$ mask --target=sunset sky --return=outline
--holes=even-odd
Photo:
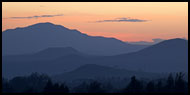
[[[188,38],[188,3],[186,2],[127,2],[2,2],[2,31],[18,27],[23,27],[37,23],[42,22],[50,22],[55,24],[59,24],[71,29],[76,29],[80,31],[89,35],[96,36],[114,37],[123,41],[151,41],[155,38],[167,39],[176,38]]]

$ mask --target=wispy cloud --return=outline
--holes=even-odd
[[[46,6],[40,5],[40,7],[44,7]]]
[[[51,17],[60,16],[65,16],[62,14],[58,14],[54,15],[41,15],[37,16],[36,14],[36,16],[32,16],[22,17],[14,17],[4,18],[7,19],[33,19],[34,18],[35,19],[47,17]]]
[[[129,18],[124,17],[122,18],[117,18],[109,20],[101,20],[93,22],[93,23],[97,23],[108,22],[146,22],[151,20],[145,20],[139,19],[135,19],[128,17]]]

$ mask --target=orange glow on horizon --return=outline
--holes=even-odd
[[[37,23],[42,22],[49,22],[62,25],[68,28],[75,29],[92,36],[98,36],[113,37],[119,39],[123,41],[152,41],[152,39],[157,38],[167,39],[172,38],[181,38],[183,37],[188,38],[188,2],[129,2],[111,2],[107,3],[103,2],[73,2],[75,3],[69,2],[61,2],[63,3],[57,2],[27,2],[2,2],[2,31],[18,27],[23,27]],[[111,20],[116,18],[120,18],[123,17],[130,17],[135,19],[150,20],[146,22],[113,22],[93,23],[89,23],[91,22],[101,20]],[[4,19],[11,17],[26,17],[30,16],[51,15],[55,15],[58,14],[64,14],[64,16],[47,17],[35,19]]]

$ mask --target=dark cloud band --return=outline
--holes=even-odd
[[[10,17],[6,19],[31,19],[36,18],[34,19],[40,18],[49,17],[62,16],[64,15],[62,14],[59,14],[55,15],[46,15],[34,16],[22,17]]]
[[[103,20],[95,21],[95,23],[109,22],[146,22],[150,20],[144,20],[138,19],[124,18],[115,18],[117,19],[109,20]]]

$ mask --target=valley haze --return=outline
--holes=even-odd
[[[2,32],[2,37],[3,48],[2,46],[3,54],[3,76],[8,77],[12,77],[16,75],[23,75],[35,72],[47,73],[51,75],[57,74],[65,72],[71,71],[83,65],[88,64],[97,64],[107,66],[113,66],[119,68],[135,71],[141,70],[147,72],[161,73],[178,72],[187,72],[188,68],[188,47],[188,41],[184,39],[179,38],[167,40],[163,40],[153,45],[141,45],[126,43],[114,38],[107,38],[99,36],[89,36],[86,34],[84,34],[77,30],[72,30],[60,25],[55,25],[51,23],[48,22],[44,23],[39,23],[25,27],[21,28],[11,29]]]

